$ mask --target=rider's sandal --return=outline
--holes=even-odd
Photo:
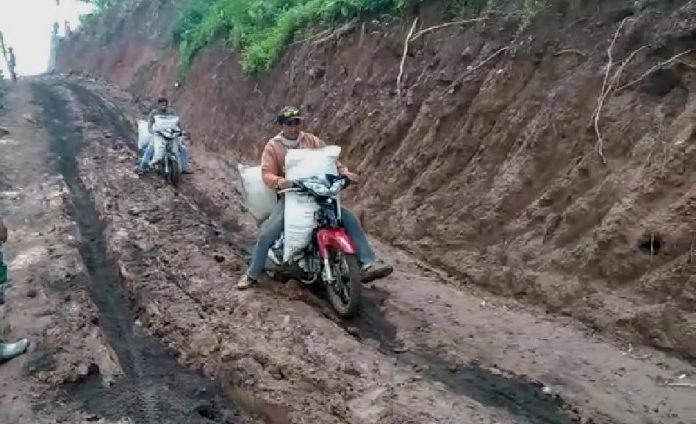
[[[245,274],[240,279],[237,283],[236,288],[239,290],[245,290],[252,287],[256,285],[257,283],[256,281]]]
[[[11,343],[7,344],[3,343],[0,343],[0,362],[8,361],[9,360],[26,352],[29,342],[27,339],[23,339],[15,343]]]

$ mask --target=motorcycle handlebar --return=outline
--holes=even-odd
[[[301,192],[302,190],[298,188],[286,188],[288,189],[284,189],[277,192],[280,194],[285,194],[291,192]]]
[[[314,193],[320,195],[326,195],[324,194],[320,194],[310,187],[304,185],[302,181],[293,181],[293,186],[289,188],[283,189],[278,191],[278,194],[284,194],[292,192],[299,193]],[[340,177],[333,180],[332,188],[329,188],[330,195],[334,196],[346,188],[350,185],[350,181],[345,177]],[[333,184],[338,181],[342,181],[343,185],[339,187],[333,187]]]

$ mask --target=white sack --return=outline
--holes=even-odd
[[[242,185],[242,192],[244,199],[244,203],[248,210],[258,221],[262,221],[269,217],[275,208],[277,203],[277,199],[276,192],[266,186],[262,179],[262,175],[261,166],[248,167],[240,164],[238,168],[241,177]]]
[[[153,133],[155,133],[152,138],[154,145],[154,155],[149,165],[151,166],[163,159],[166,151],[166,143],[165,139],[157,134],[157,131],[160,131],[168,129],[179,129],[179,119],[177,116],[161,115],[159,116],[155,116],[153,127]]]
[[[163,159],[165,154],[166,148],[166,143],[164,138],[158,135],[154,135],[152,139],[153,147],[154,145],[154,150],[152,159],[148,165],[148,166],[152,166]]]
[[[139,151],[147,147],[151,140],[152,134],[149,133],[148,128],[148,122],[143,120],[138,120],[138,149]]]
[[[283,261],[289,261],[297,251],[301,250],[309,243],[315,224],[314,212],[319,208],[314,199],[308,195],[297,193],[286,193],[285,198],[284,225],[284,244]],[[286,179],[295,180],[313,177],[325,178],[326,174],[338,175],[337,162],[341,150],[340,146],[328,146],[318,149],[289,149],[285,158]]]

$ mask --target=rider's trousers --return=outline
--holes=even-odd
[[[253,250],[249,267],[246,274],[251,278],[256,280],[260,277],[264,269],[269,249],[270,249],[283,232],[284,224],[284,198],[281,198],[276,206],[276,208],[270,216],[261,226],[259,236]],[[356,216],[345,208],[342,208],[342,218],[346,232],[356,245],[357,253],[361,265],[366,265],[375,262],[376,257],[368,242],[367,238]]]
[[[155,151],[154,142],[155,141],[151,141],[146,147],[144,152],[143,157],[140,163],[139,168],[144,170],[148,166],[153,159]],[[182,170],[189,170],[189,152],[187,147],[183,143],[179,143],[179,155],[181,160]]]

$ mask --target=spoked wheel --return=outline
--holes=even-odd
[[[331,270],[335,279],[333,283],[327,284],[327,292],[330,303],[341,317],[347,318],[355,314],[359,308],[362,286],[360,269],[357,257],[354,255],[347,255],[342,252],[333,251],[331,254]]]
[[[177,186],[180,181],[181,176],[182,172],[181,165],[179,161],[170,157],[166,159],[168,162],[168,172],[166,176],[168,182],[172,184],[173,186]]]

